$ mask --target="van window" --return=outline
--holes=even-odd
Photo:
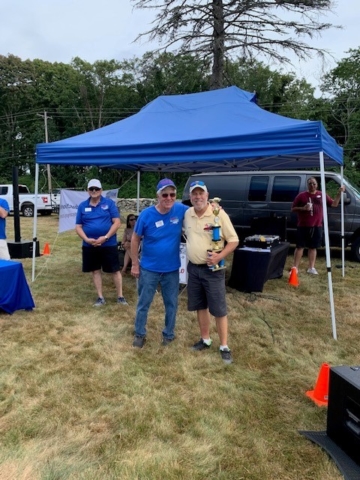
[[[296,196],[299,192],[300,188],[301,176],[275,176],[274,178],[273,187],[271,195],[271,201],[276,202],[293,202]]]
[[[248,197],[249,202],[250,201],[266,201],[266,197],[269,181],[269,176],[254,176],[251,178]]]

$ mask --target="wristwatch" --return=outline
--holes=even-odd
[[[109,239],[109,238],[106,234],[105,237],[106,241],[110,240]]]

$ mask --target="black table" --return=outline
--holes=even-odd
[[[286,242],[282,242],[268,250],[266,249],[259,249],[239,248],[234,251],[231,274],[228,282],[228,286],[244,292],[262,292],[265,282],[270,279],[280,278],[283,276],[283,272],[289,249],[290,243]]]
[[[0,260],[0,309],[11,314],[18,309],[32,310],[35,306],[24,272],[22,263],[14,261]]]

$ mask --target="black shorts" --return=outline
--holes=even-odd
[[[304,248],[306,247],[311,249],[315,249],[321,247],[322,243],[322,239],[323,229],[322,227],[297,227],[297,233],[296,248]]]
[[[113,273],[120,270],[120,265],[117,246],[101,247],[82,247],[82,258],[83,262],[82,271],[85,272],[92,272],[96,270],[101,270],[106,273]]]
[[[225,279],[225,270],[211,271],[206,264],[198,266],[188,262],[188,283],[187,287],[188,295],[188,310],[191,311],[203,310],[209,308],[210,314],[216,317],[222,317],[227,315]]]

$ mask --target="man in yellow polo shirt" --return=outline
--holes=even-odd
[[[210,314],[215,317],[220,343],[220,355],[225,364],[229,364],[233,361],[230,349],[227,344],[228,328],[225,282],[225,269],[219,269],[211,270],[215,266],[238,246],[239,240],[234,228],[227,214],[221,209],[218,215],[221,227],[220,234],[220,241],[221,251],[208,253],[208,250],[213,250],[213,232],[205,227],[214,224],[214,212],[208,201],[208,191],[204,181],[191,182],[190,189],[190,201],[193,206],[186,211],[184,221],[184,232],[187,240],[188,272],[188,311],[197,311],[197,317],[199,325],[201,338],[192,348],[198,351],[210,348],[212,341],[210,337]]]

